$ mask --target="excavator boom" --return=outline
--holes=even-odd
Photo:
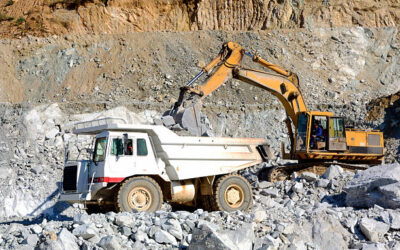
[[[239,44],[232,42],[228,42],[223,44],[221,51],[213,61],[203,68],[201,72],[197,75],[182,88],[178,100],[169,114],[173,116],[176,122],[196,135],[202,135],[201,125],[199,121],[200,117],[200,113],[201,101],[230,79],[235,78],[268,91],[279,99],[282,103],[288,116],[295,126],[297,126],[297,118],[296,113],[306,111],[306,106],[299,87],[299,83],[297,75],[288,70],[267,61],[258,56],[244,50]],[[276,72],[276,74],[255,70],[242,68],[241,63],[244,55],[251,57],[253,61],[271,70]],[[201,77],[205,73],[210,74],[205,83],[196,87],[191,87],[192,84]],[[185,98],[188,93],[189,97]]]

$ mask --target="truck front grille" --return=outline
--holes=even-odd
[[[64,168],[63,183],[63,190],[66,191],[76,191],[77,189],[77,166],[68,166]]]

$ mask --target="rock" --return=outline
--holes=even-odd
[[[176,123],[173,117],[169,115],[161,117],[162,123],[163,121],[164,126],[168,126],[166,127],[172,126]]]
[[[137,250],[145,250],[147,249],[145,245],[142,243],[138,241],[137,241],[133,244],[132,249]]]
[[[114,221],[115,224],[122,227],[126,226],[127,227],[133,227],[134,225],[134,220],[132,214],[125,212],[126,213],[121,213],[116,215]]]
[[[45,134],[45,138],[46,140],[53,139],[54,139],[59,132],[60,131],[56,128],[54,128],[50,130]]]
[[[5,179],[9,178],[9,176],[12,172],[12,171],[9,167],[1,166],[0,169],[0,181],[1,179]]]
[[[163,125],[163,121],[160,119],[159,118],[155,118],[154,120],[153,118],[153,123],[156,125]]]
[[[164,243],[168,244],[177,245],[177,242],[174,236],[173,236],[169,233],[161,229],[159,229],[155,232],[154,237],[155,241],[158,243]]]
[[[106,250],[116,250],[123,249],[119,242],[121,241],[116,237],[114,236],[106,236],[102,238],[101,239],[98,244],[98,245]]]
[[[273,200],[272,198],[268,197],[261,197],[260,199],[260,203],[264,205],[268,208],[271,208],[277,206],[278,203]]]
[[[130,228],[125,226],[121,228],[120,227],[120,231],[122,235],[126,236],[130,236],[132,232]]]
[[[132,235],[132,236],[130,237],[135,239],[135,241],[144,242],[148,240],[148,237],[146,233],[142,231],[139,230],[139,231]]]
[[[275,188],[267,188],[269,189],[265,189],[260,192],[260,194],[265,195],[266,195],[270,196],[274,198],[274,197],[278,197],[279,193],[279,190]]]
[[[330,181],[326,179],[319,179],[317,182],[317,187],[325,188],[329,185]]]
[[[182,240],[183,236],[182,233],[182,229],[179,221],[175,219],[170,219],[161,227],[165,230],[179,240]]]
[[[303,187],[303,183],[298,182],[296,183],[292,186],[292,190],[297,193],[302,193],[304,188]]]
[[[313,243],[318,246],[318,249],[330,250],[330,249],[334,250],[339,249],[348,249],[348,243],[347,241],[350,235],[347,231],[341,224],[338,220],[332,217],[324,217],[320,216],[323,218],[318,218],[314,219],[313,224],[312,233]]]
[[[287,236],[290,242],[291,249],[304,249],[304,244],[311,244],[314,249],[348,249],[348,239],[350,238],[350,234],[348,232],[341,224],[338,220],[331,216],[321,213],[313,217],[310,222],[304,222],[300,225],[296,223],[292,231],[294,233]]]
[[[329,180],[339,177],[343,172],[343,170],[340,166],[336,165],[331,165],[325,172],[321,177]]]
[[[243,224],[241,228],[237,230],[231,231],[221,231],[217,229],[209,223],[204,223],[200,228],[196,228],[193,232],[191,241],[188,248],[189,250],[196,249],[229,249],[233,250],[246,249],[252,249],[253,242],[255,238],[254,232],[251,224]]]
[[[312,181],[316,181],[318,178],[319,177],[315,174],[310,172],[303,172],[301,176],[301,178],[302,178],[310,182]]]
[[[86,240],[91,238],[97,235],[97,230],[95,226],[91,223],[92,224],[84,224],[77,227],[72,231],[73,234],[78,237],[81,237]]]
[[[32,232],[36,234],[40,234],[42,231],[42,227],[37,224],[33,225],[31,228]]]
[[[90,216],[86,214],[82,213],[77,213],[79,214],[75,214],[73,218],[73,222],[77,224],[89,224],[90,222]]]
[[[36,246],[39,240],[39,237],[37,235],[29,234],[22,242],[22,244],[24,244],[34,247]]]
[[[361,247],[363,247],[360,249],[365,250],[387,250],[387,249],[384,244],[380,243],[363,243]]]
[[[379,165],[357,173],[351,181],[346,185],[345,190],[347,194],[346,197],[346,204],[349,206],[365,208],[372,207],[376,204],[384,208],[400,208],[400,164],[396,163],[393,164]]]
[[[79,249],[77,242],[76,244],[76,239],[74,235],[70,233],[67,229],[63,228],[57,236],[57,241],[62,248],[63,249],[70,249],[72,250]]]
[[[360,228],[363,234],[370,240],[374,242],[378,242],[382,240],[383,239],[383,235],[390,229],[390,226],[382,222],[377,221],[373,219],[365,218],[363,218],[360,222]]]
[[[34,166],[30,169],[32,173],[36,174],[40,174],[43,170],[43,169],[40,165],[36,165]]]
[[[261,189],[270,188],[268,187],[272,187],[275,185],[271,182],[265,181],[263,181],[259,183],[258,187]]]
[[[258,223],[259,222],[263,221],[267,216],[267,215],[266,211],[262,210],[258,210],[254,212],[254,222]]]
[[[399,230],[400,228],[400,212],[391,210],[389,211],[390,227],[395,230]]]

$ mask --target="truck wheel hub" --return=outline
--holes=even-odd
[[[244,196],[243,191],[238,185],[231,185],[226,189],[225,196],[225,200],[228,205],[233,208],[237,208],[241,206],[244,200]]]
[[[129,200],[128,200],[130,207],[134,208],[135,210],[142,211],[146,211],[150,206],[152,201],[150,191],[145,188],[141,187],[137,187],[133,189],[132,189],[128,197]]]

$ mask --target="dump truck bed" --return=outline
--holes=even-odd
[[[159,159],[165,164],[165,168],[168,175],[171,180],[181,180],[193,178],[223,174],[239,170],[261,163],[263,159],[257,147],[267,146],[266,140],[261,138],[236,138],[214,137],[202,137],[180,136],[163,126],[153,125],[139,125],[120,123],[113,121],[109,121],[101,123],[92,121],[85,123],[77,124],[73,132],[76,134],[95,135],[105,131],[134,132],[147,133],[151,139],[156,156]]]

